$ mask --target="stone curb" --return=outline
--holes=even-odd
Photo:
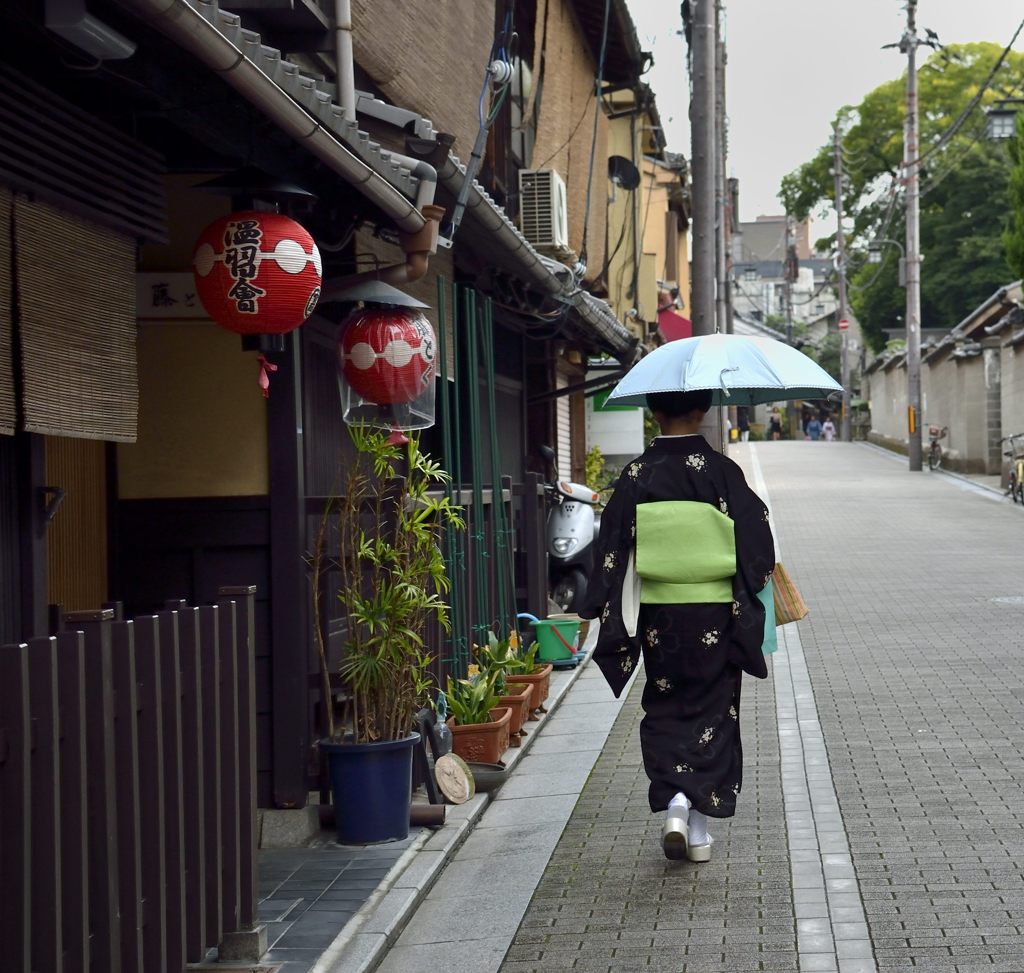
[[[468,837],[498,791],[478,794],[463,806],[449,807],[446,826],[434,833],[424,830],[396,863],[357,913],[342,929],[314,966],[311,973],[373,973],[384,959],[390,946],[397,940],[419,905],[427,896],[448,863]],[[523,744],[506,761],[511,772],[524,757],[590,661],[589,654],[563,681],[556,678],[562,674],[556,670],[552,675],[553,685],[547,704],[547,711],[533,727]]]

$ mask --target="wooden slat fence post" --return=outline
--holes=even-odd
[[[256,822],[256,735],[255,692],[255,586],[221,587],[219,593],[222,605],[229,599],[235,602],[236,632],[235,651],[238,693],[238,744],[239,764],[238,791],[240,804],[237,816],[239,859],[239,929],[251,929],[256,923],[257,901]]]
[[[32,969],[60,973],[63,959],[60,830],[63,809],[60,783],[57,667],[58,663],[56,639],[44,637],[30,641],[28,655],[29,697],[33,740],[30,777],[32,818],[31,827],[31,939]]]
[[[167,858],[165,832],[164,706],[160,649],[160,621],[156,615],[138,616],[133,621],[135,636],[135,659],[137,686],[137,728],[139,752],[142,756],[139,766],[139,799],[145,811],[141,821],[140,843],[143,860],[142,884],[144,922],[143,943],[144,969],[149,973],[169,973],[166,958],[167,945],[166,886]]]
[[[4,961],[12,973],[29,973],[31,968],[30,911],[31,794],[30,787],[30,719],[27,644],[13,644],[0,647],[0,902],[0,940],[4,945]]]
[[[181,706],[181,671],[179,655],[179,612],[170,610],[158,613],[163,730],[164,779],[163,784],[164,802],[166,953],[169,973],[177,973],[185,964],[185,937],[186,915],[185,883]]]
[[[199,609],[183,606],[178,609],[179,647],[182,683],[182,754],[185,882],[187,909],[186,914],[186,956],[189,962],[199,962],[205,955],[207,940],[205,927],[206,913],[204,805],[204,791],[205,787],[202,721],[204,698],[201,680]]]
[[[123,967],[126,972],[143,969],[142,953],[143,927],[141,824],[139,788],[138,714],[134,630],[132,622],[116,621],[111,626],[115,713],[116,794],[118,822],[121,953]],[[117,609],[111,607],[111,611],[117,616]]]
[[[237,604],[230,601],[219,604],[220,717],[222,826],[220,836],[222,853],[221,914],[224,934],[239,929],[240,904],[239,899],[240,877],[239,835],[237,826],[240,810],[239,790],[240,786],[238,725],[238,678],[236,650],[237,628]]]
[[[89,818],[86,734],[87,715],[85,689],[85,637],[81,631],[62,631],[57,635],[61,795],[60,847],[63,912],[63,941],[64,954],[63,973],[86,973],[90,968],[89,895]]]
[[[87,779],[89,814],[89,879],[90,883],[89,922],[93,968],[116,973],[121,972],[120,939],[118,831],[115,783],[114,712],[111,631],[112,610],[67,613],[64,624],[70,629],[83,631],[85,636],[85,686],[87,719],[85,723],[88,772]]]
[[[221,678],[219,638],[220,609],[215,606],[203,606],[199,609],[200,641],[202,648],[200,660],[202,684],[204,688],[202,712],[202,731],[203,764],[206,777],[202,810],[204,821],[205,862],[206,946],[212,946],[220,942],[223,930],[221,889],[223,860],[220,840],[222,830],[221,761]]]

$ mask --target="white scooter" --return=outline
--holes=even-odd
[[[600,521],[597,509],[600,499],[599,494],[587,485],[558,480],[554,449],[543,444],[539,450],[553,472],[552,482],[545,484],[550,502],[546,525],[547,552],[549,559],[549,583],[551,600],[564,612],[576,612],[582,606],[586,593],[588,580],[594,567],[594,554]]]

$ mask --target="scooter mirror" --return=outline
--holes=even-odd
[[[544,458],[545,462],[553,470],[553,476],[557,476],[557,466],[555,462],[556,454],[553,448],[546,444],[541,444],[538,448],[539,453]]]

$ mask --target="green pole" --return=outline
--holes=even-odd
[[[506,583],[507,551],[507,528],[503,496],[501,488],[501,464],[498,449],[494,338],[493,305],[489,298],[485,302],[483,326],[485,373],[490,421],[490,443],[492,490],[494,498],[493,516],[494,520],[496,592],[497,598],[497,622],[503,633],[512,624],[508,611],[508,595]]]
[[[480,453],[480,400],[479,377],[479,318],[476,300],[476,292],[471,288],[465,288],[466,309],[469,411],[470,456],[471,460],[474,558],[476,593],[473,626],[475,636],[481,644],[485,642],[490,616],[486,564],[487,557],[482,482],[483,471]]]
[[[439,325],[438,343],[440,363],[439,371],[440,381],[439,409],[443,451],[445,465],[451,472],[452,450],[450,393],[448,386],[447,334],[447,281],[439,275],[437,283],[437,301]],[[457,542],[455,528],[448,522],[445,531],[445,554],[452,588],[449,594],[451,631],[449,635],[449,657],[446,661],[451,669],[457,672],[458,655],[457,648],[461,608],[460,604],[457,562]],[[452,481],[450,477],[445,486],[445,495],[451,504],[453,498]]]
[[[463,488],[461,444],[462,430],[460,347],[460,337],[462,322],[462,305],[459,285],[455,283],[452,303],[454,386],[452,393],[454,402],[453,415],[453,478],[457,496],[461,505]],[[455,583],[459,586],[460,611],[454,641],[455,658],[461,675],[465,675],[469,657],[469,620],[468,616],[469,602],[466,593],[466,548],[468,544],[468,520],[467,516],[467,530],[457,541],[455,556]]]

